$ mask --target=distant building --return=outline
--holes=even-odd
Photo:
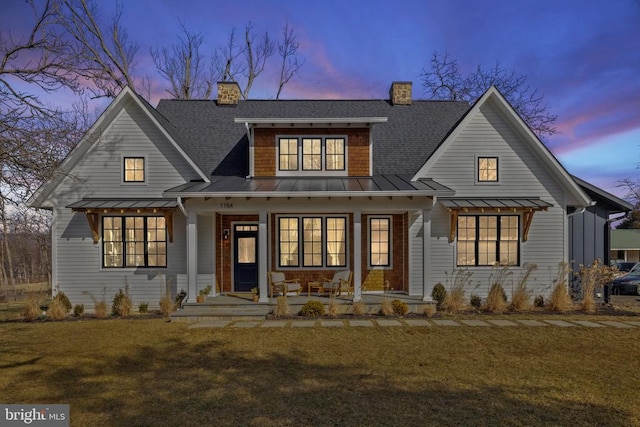
[[[640,262],[640,229],[616,229],[611,231],[611,244],[610,249],[611,259],[617,259],[632,262]]]

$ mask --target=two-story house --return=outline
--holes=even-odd
[[[128,88],[122,91],[60,166],[62,172],[43,186],[31,200],[31,205],[53,210],[53,287],[66,293],[74,303],[92,304],[92,299],[111,298],[119,288],[127,288],[134,302],[147,301],[153,306],[168,288],[173,294],[183,287],[193,301],[199,289],[211,284],[216,292],[246,292],[258,286],[261,302],[268,299],[267,271],[281,271],[305,283],[344,269],[353,272],[354,300],[360,299],[363,292],[380,292],[387,280],[392,290],[428,299],[436,282],[446,283],[457,269],[473,271],[473,292],[486,297],[494,264],[509,265],[516,274],[529,262],[538,266],[528,283],[535,294],[548,294],[558,262],[569,259],[568,213],[590,206],[591,200],[494,87],[489,89],[476,103],[413,100],[411,82],[393,82],[388,100],[241,100],[238,85],[224,81],[218,85],[218,100],[162,100],[155,109]]]

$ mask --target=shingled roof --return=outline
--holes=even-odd
[[[393,105],[387,100],[241,100],[235,106],[219,105],[216,101],[204,100],[161,100],[156,111],[169,122],[176,140],[193,160],[206,174],[224,176],[246,176],[248,172],[248,141],[244,124],[234,122],[234,118],[275,118],[279,119],[320,118],[352,118],[385,117],[389,120],[385,123],[376,123],[372,128],[374,174],[415,174],[450,131],[469,109],[469,104],[465,102],[443,101],[426,101],[414,100],[411,105]]]

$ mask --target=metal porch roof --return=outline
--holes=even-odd
[[[379,175],[370,177],[270,177],[244,178],[235,176],[213,177],[210,183],[194,182],[175,187],[164,192],[164,196],[183,197],[332,197],[365,196],[451,196],[455,193],[449,188],[430,179],[423,179],[416,181],[411,181],[411,177],[407,175]]]
[[[440,198],[439,201],[443,206],[449,209],[493,209],[497,208],[512,209],[526,209],[545,210],[553,205],[538,198],[535,197],[531,198]]]
[[[91,210],[107,209],[111,210],[116,209],[141,209],[145,210],[154,209],[169,209],[178,207],[176,199],[139,199],[141,198],[131,199],[113,198],[109,199],[105,198],[84,198],[81,200],[73,203],[65,207],[78,211]]]

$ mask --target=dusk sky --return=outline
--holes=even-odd
[[[231,28],[235,26],[241,34],[246,23],[251,20],[257,32],[269,31],[272,36],[279,36],[282,26],[288,22],[295,32],[300,43],[299,53],[305,62],[298,79],[286,86],[282,98],[303,99],[337,98],[386,99],[392,81],[413,81],[414,98],[427,99],[419,74],[428,64],[433,51],[446,52],[466,71],[473,71],[479,64],[489,68],[498,60],[504,68],[526,75],[531,86],[543,94],[551,112],[559,116],[557,123],[558,134],[546,139],[547,145],[569,172],[619,196],[625,195],[615,184],[622,178],[640,179],[640,0],[552,0],[519,1],[507,0],[461,1],[394,0],[250,1],[245,0],[223,1],[128,0],[124,2],[123,23],[132,39],[139,45],[135,75],[150,75],[154,81],[152,104],[167,96],[163,80],[157,75],[148,50],[176,43],[181,19],[190,31],[201,33],[204,37],[203,50],[207,56],[214,48],[224,44]],[[275,98],[275,57],[271,74],[262,76],[251,91],[251,98]],[[13,5],[4,6],[4,18],[0,17],[0,29],[12,28],[22,21],[11,9],[26,11],[23,0],[9,0]],[[112,13],[115,1],[105,0],[98,3],[106,18]]]

